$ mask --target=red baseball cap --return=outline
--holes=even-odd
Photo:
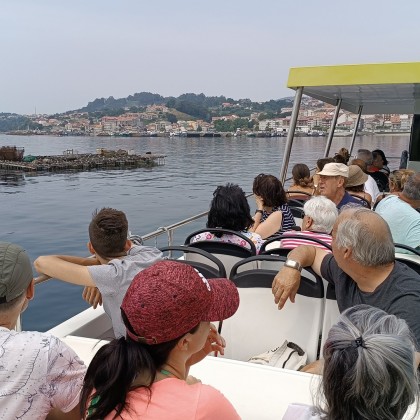
[[[202,321],[219,321],[231,317],[239,307],[239,295],[235,284],[227,279],[207,279],[191,266],[186,264],[174,261],[161,261],[142,271],[135,276],[123,300],[121,307],[122,312],[129,324],[127,328],[127,335],[133,340],[150,344],[156,344],[170,341],[187,333]]]

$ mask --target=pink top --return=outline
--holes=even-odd
[[[189,385],[184,381],[174,378],[167,378],[152,384],[151,389],[152,392],[150,402],[148,398],[149,394],[146,388],[141,388],[131,391],[128,395],[128,400],[129,408],[123,412],[121,418],[124,420],[154,420],[158,419],[173,420],[216,420],[220,419],[227,420],[239,420],[239,416],[229,401],[217,390],[210,386],[199,383]],[[113,419],[114,414],[109,414],[104,420],[109,420]]]
[[[318,247],[330,253],[331,253],[331,250],[316,242],[307,240],[303,238],[292,238],[288,239],[282,239],[280,246],[283,248],[294,248],[301,245],[310,245]],[[294,235],[298,235],[298,236],[302,235],[315,238],[320,240],[331,246],[332,239],[331,235],[324,233],[320,232],[308,231],[291,231],[283,233],[283,236]]]

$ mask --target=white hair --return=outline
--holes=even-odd
[[[310,217],[313,221],[312,229],[316,231],[323,232],[330,234],[332,230],[334,224],[338,216],[338,212],[335,203],[329,199],[324,196],[316,196],[305,202],[303,209],[306,216]]]

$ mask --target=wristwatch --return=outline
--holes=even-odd
[[[284,266],[295,269],[296,270],[300,272],[302,271],[302,265],[298,262],[291,259],[287,259],[284,264]]]

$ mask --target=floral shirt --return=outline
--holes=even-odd
[[[250,245],[244,240],[238,236],[231,234],[225,234],[220,237],[215,236],[213,233],[208,232],[204,232],[194,236],[191,240],[192,243],[201,241],[212,240],[230,243],[236,244],[248,249],[250,249]],[[245,231],[241,231],[240,233],[250,239],[254,244],[256,248],[257,254],[258,254],[262,245],[264,241],[260,235],[256,233],[252,232]]]

